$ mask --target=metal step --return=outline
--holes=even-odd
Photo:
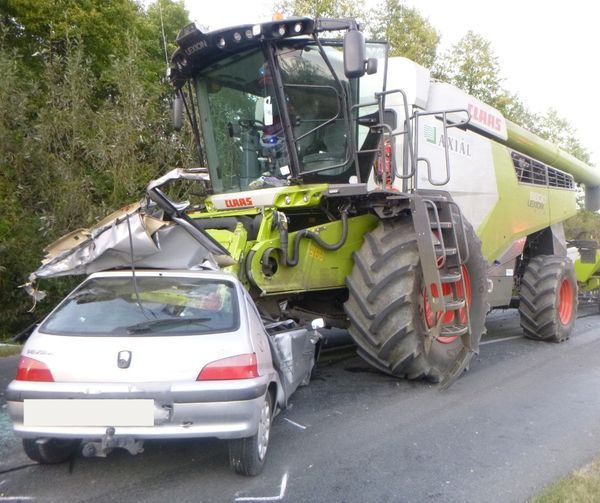
[[[456,255],[457,253],[457,248],[453,247],[447,247],[446,246],[445,251],[446,256],[451,255]],[[441,256],[443,252],[443,251],[440,245],[434,245],[434,248],[437,255]]]
[[[455,300],[445,301],[444,303],[446,310],[457,310],[461,309],[465,307],[466,303],[464,299],[457,299],[459,300]]]
[[[460,324],[462,325],[446,325],[442,326],[440,332],[440,336],[447,337],[461,336],[468,332],[468,326]]]
[[[454,272],[446,272],[442,274],[441,273],[440,278],[442,283],[455,283],[461,280],[462,276],[460,272],[452,273]]]
[[[451,229],[453,225],[452,222],[436,222],[432,221],[431,224],[431,228],[435,230],[436,229]]]

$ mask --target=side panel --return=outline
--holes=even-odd
[[[254,245],[248,258],[250,262],[247,266],[251,273],[252,277],[251,281],[262,290],[265,295],[283,292],[289,293],[345,287],[345,277],[350,274],[353,266],[352,253],[362,246],[364,234],[372,230],[378,224],[378,219],[373,215],[366,214],[348,219],[348,233],[346,243],[338,251],[328,251],[323,249],[312,240],[304,238],[300,241],[299,254],[300,258],[297,266],[289,267],[279,263],[279,254],[276,250],[280,245],[279,238],[258,242]],[[317,233],[326,243],[336,243],[340,238],[342,231],[342,225],[340,221],[336,221],[308,229]],[[277,264],[271,268],[273,275],[265,274],[262,262],[264,255],[270,248],[274,249],[269,256]],[[291,254],[296,233],[289,233],[289,249]]]
[[[445,139],[441,121],[433,117],[423,118],[419,131],[419,158],[428,158],[431,168],[431,178],[427,172],[427,164],[423,161],[419,162],[418,181],[419,188],[441,189],[450,192],[465,216],[472,224],[482,241],[483,252],[489,263],[498,259],[515,241],[574,215],[576,211],[575,191],[571,190],[518,182],[509,148],[473,132],[450,128]],[[450,181],[444,185],[435,185],[430,182],[442,182],[446,176],[444,146],[448,147],[450,167]]]
[[[445,144],[449,150],[450,180],[446,185],[434,185],[429,182],[427,164],[421,160],[418,167],[418,187],[422,189],[439,189],[450,192],[455,201],[460,207],[464,215],[476,230],[497,205],[499,199],[493,153],[491,141],[474,132],[461,130],[457,128],[450,128],[445,138],[442,122],[434,117],[421,118],[418,135],[419,144],[418,157],[428,159],[431,166],[431,178],[435,183],[443,181],[446,177],[445,156]]]
[[[489,261],[495,260],[511,243],[520,238],[538,231],[563,220],[575,214],[576,210],[575,191],[518,182],[508,148],[492,142],[499,197],[498,203],[491,213],[478,228],[478,233],[482,239],[484,252]]]
[[[482,239],[484,254],[490,262],[497,259],[508,246],[517,239],[549,226],[550,221],[548,187],[526,184],[519,184],[508,148],[492,142],[492,148],[499,196],[497,204],[493,210],[483,221],[477,230],[478,234]]]

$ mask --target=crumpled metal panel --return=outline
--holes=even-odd
[[[137,210],[132,213],[120,213],[112,222],[90,230],[88,238],[81,241],[87,234],[84,229],[78,232],[74,247],[66,249],[60,248],[71,235],[66,236],[47,248],[47,255],[41,267],[29,276],[30,282],[36,279],[71,275],[88,274],[99,271],[127,267],[133,265],[138,268],[188,269],[204,265],[207,260],[216,268],[209,252],[204,248],[181,226],[164,222],[157,225],[157,221]]]
[[[285,396],[288,397],[301,385],[308,384],[313,367],[315,363],[315,346],[320,338],[320,334],[315,331],[303,328],[299,328],[284,332],[276,333],[269,336],[272,350],[272,355],[275,367],[278,369],[281,381],[285,392]]]

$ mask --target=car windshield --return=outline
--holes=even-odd
[[[124,336],[153,335],[183,335],[213,333],[235,330],[239,325],[239,311],[233,283],[226,281],[189,277],[157,276],[143,276],[137,275],[134,283],[132,277],[97,277],[84,282],[52,313],[40,328],[41,332],[63,335]]]

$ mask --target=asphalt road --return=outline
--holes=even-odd
[[[228,468],[226,443],[215,441],[147,441],[144,453],[135,457],[116,451],[107,458],[77,458],[69,465],[35,466],[23,455],[19,442],[11,433],[5,409],[0,409],[0,501],[17,501],[19,497],[37,501],[111,501],[178,502],[221,501],[436,502],[522,502],[555,479],[590,461],[600,450],[600,320],[595,308],[583,310],[572,339],[562,344],[543,344],[521,338],[516,312],[492,313],[488,319],[489,334],[467,373],[446,392],[439,392],[435,386],[398,380],[376,373],[349,351],[338,352],[319,362],[313,382],[292,396],[293,407],[276,417],[267,465],[262,475],[253,479],[234,475]],[[16,358],[0,359],[0,389],[4,389],[14,370]]]

